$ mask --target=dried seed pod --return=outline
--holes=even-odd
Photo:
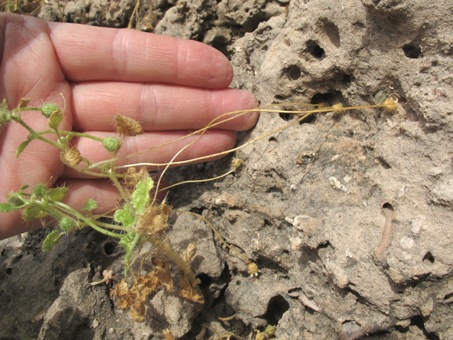
[[[61,157],[63,162],[68,164],[71,166],[75,166],[81,162],[82,161],[82,157],[80,151],[76,148],[68,148],[62,152]]]
[[[122,115],[116,115],[115,118],[115,127],[118,133],[123,136],[134,136],[139,135],[143,133],[143,130],[141,124],[136,120],[126,116]]]
[[[129,190],[133,190],[137,184],[139,182],[149,177],[149,173],[145,167],[139,168],[141,169],[137,171],[137,167],[132,167],[128,168],[125,174],[124,181],[124,183]]]

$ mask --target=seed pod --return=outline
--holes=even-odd
[[[103,139],[103,145],[106,150],[112,153],[116,153],[120,148],[121,146],[121,142],[118,138],[112,137],[107,137]]]
[[[136,120],[129,117],[127,117],[123,115],[116,115],[115,120],[115,127],[118,133],[123,136],[134,136],[139,135],[143,133],[143,130],[141,124]]]
[[[52,114],[57,114],[61,112],[61,111],[57,105],[53,103],[47,103],[49,104],[45,104],[41,107],[41,111],[43,115],[47,118],[50,118]]]
[[[69,148],[63,151],[61,156],[63,161],[71,166],[75,166],[81,162],[82,161],[82,157],[80,151],[76,148]]]

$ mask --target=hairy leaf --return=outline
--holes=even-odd
[[[65,197],[68,191],[68,188],[66,187],[58,187],[54,188],[48,189],[48,193],[47,191],[48,197],[49,199],[56,202],[62,202]]]
[[[43,242],[42,246],[42,250],[45,252],[49,251],[53,249],[57,243],[61,235],[58,230],[55,230],[50,233],[47,236]]]
[[[31,205],[29,206],[23,210],[22,214],[22,218],[26,221],[30,221],[34,219],[41,219],[49,215],[48,214],[48,213],[39,206],[35,205]]]
[[[138,182],[134,191],[131,196],[132,202],[137,214],[140,215],[144,214],[145,209],[149,202],[150,197],[149,194],[150,190],[153,188],[154,184],[153,180],[149,177]]]
[[[11,211],[15,209],[15,206],[9,203],[0,203],[0,212],[7,212]]]
[[[97,208],[98,206],[98,204],[96,200],[90,198],[85,204],[83,208],[83,210],[87,211],[91,211]]]
[[[124,209],[120,209],[116,210],[113,217],[115,222],[121,223],[123,226],[127,227],[131,227],[135,225],[136,221],[136,219],[133,211],[127,206],[125,206]]]

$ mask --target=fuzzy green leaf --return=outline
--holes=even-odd
[[[85,204],[83,208],[84,211],[91,211],[97,208],[98,206],[98,205],[97,201],[93,199],[89,199]]]
[[[9,212],[15,209],[15,206],[13,204],[7,203],[0,203],[0,212]]]
[[[53,249],[57,243],[61,235],[59,231],[55,230],[50,233],[47,236],[43,242],[42,247],[42,251],[45,252],[49,251]]]
[[[115,222],[120,223],[124,226],[127,227],[131,227],[135,225],[136,221],[136,219],[134,213],[131,209],[126,206],[124,209],[120,209],[116,210],[113,217]]]
[[[16,193],[11,193],[9,196],[8,203],[17,208],[20,207],[21,207],[25,204],[24,200],[21,199],[14,194]]]
[[[150,197],[149,194],[150,190],[154,187],[154,181],[149,177],[145,179],[138,182],[132,195],[131,194],[132,203],[138,215],[142,215],[144,213],[145,209],[149,202]]]
[[[49,200],[56,202],[62,202],[65,197],[68,191],[68,188],[66,187],[58,187],[54,188],[48,189],[48,196]]]
[[[26,221],[30,221],[34,219],[41,219],[47,216],[49,214],[40,207],[36,205],[31,205],[29,206],[23,210],[22,214],[22,218]]]
[[[120,239],[119,244],[126,252],[126,253],[130,253],[133,249],[132,248],[136,233],[134,232],[130,232],[126,234]]]
[[[40,197],[44,197],[45,196],[47,192],[46,187],[42,184],[38,184],[34,187],[33,192],[34,194]]]

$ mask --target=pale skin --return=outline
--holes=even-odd
[[[257,107],[256,98],[247,91],[228,88],[232,79],[232,69],[228,60],[219,52],[201,43],[123,29],[111,29],[61,23],[49,23],[30,17],[0,13],[0,100],[5,98],[10,108],[17,106],[21,98],[29,98],[32,106],[52,102],[64,107],[63,129],[85,132],[103,136],[113,134],[113,118],[118,112],[141,121],[145,134],[135,137],[128,137],[122,147],[123,154],[131,154],[176,138],[196,129],[202,128],[214,118],[226,112]],[[0,130],[0,202],[5,202],[9,192],[18,190],[23,184],[35,185],[42,182],[50,186],[65,184],[71,188],[66,202],[79,209],[89,197],[99,201],[98,214],[115,208],[119,195],[107,180],[89,178],[62,165],[57,150],[39,141],[33,141],[17,159],[15,155],[18,145],[26,139],[27,131],[21,126],[10,124]],[[234,146],[236,139],[235,131],[250,129],[256,123],[257,114],[247,114],[208,131],[196,145],[185,150],[180,156],[180,160],[207,155],[226,150]],[[0,240],[40,226],[40,222],[23,224],[19,213],[0,214]],[[184,140],[150,152],[142,153],[128,162],[168,162],[189,140]],[[94,141],[82,140],[75,143],[83,155],[94,161],[99,161],[106,155]],[[36,130],[47,129],[47,121],[35,112],[26,112],[21,116]]]

